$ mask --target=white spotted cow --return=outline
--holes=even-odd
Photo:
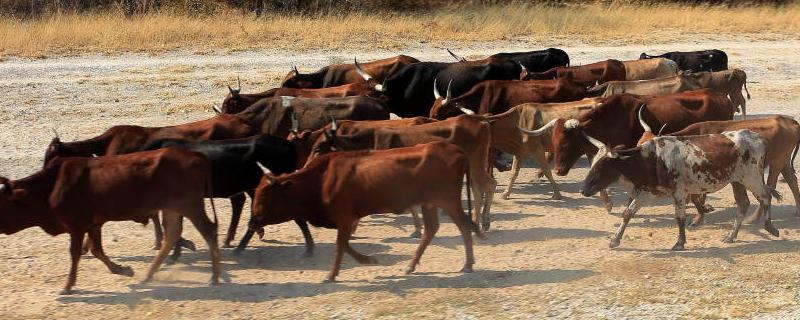
[[[749,130],[738,130],[716,134],[675,137],[671,136],[657,137],[637,147],[628,149],[610,149],[601,142],[587,135],[586,139],[600,149],[584,182],[582,194],[589,197],[621,178],[628,180],[633,186],[630,196],[634,199],[623,213],[623,221],[610,244],[611,249],[618,246],[629,221],[640,208],[653,198],[669,197],[673,199],[679,232],[678,240],[671,250],[683,250],[686,241],[685,232],[686,213],[685,200],[688,195],[710,193],[732,184],[738,209],[733,228],[723,242],[734,242],[747,209],[747,191],[757,195],[760,209],[764,210],[766,217],[764,227],[771,235],[778,236],[778,231],[771,223],[770,201],[772,195],[779,199],[780,195],[765,185],[763,175],[767,143],[755,133]]]

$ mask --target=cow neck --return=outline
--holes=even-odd
[[[629,158],[622,160],[620,167],[621,175],[632,183],[636,189],[647,191],[654,194],[658,192],[657,188],[658,179],[657,175],[659,174],[657,162],[659,160],[655,157],[643,156],[640,148],[640,151],[633,154]]]

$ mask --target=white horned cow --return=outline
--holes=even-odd
[[[748,190],[758,197],[760,209],[764,210],[766,217],[764,227],[771,235],[778,236],[778,231],[771,223],[770,200],[773,195],[780,199],[776,192],[765,185],[763,176],[767,143],[755,133],[749,130],[738,130],[715,134],[677,137],[669,136],[657,137],[637,147],[628,149],[611,149],[599,141],[587,135],[586,139],[600,149],[584,182],[582,192],[583,196],[590,196],[607,187],[616,180],[623,178],[633,184],[632,201],[623,213],[623,220],[610,244],[611,249],[618,246],[629,221],[638,210],[652,198],[671,197],[674,203],[676,220],[679,232],[678,238],[671,250],[683,250],[686,241],[685,232],[686,213],[685,200],[688,195],[710,193],[732,184],[738,209],[733,228],[723,242],[731,242],[735,240],[745,214]]]

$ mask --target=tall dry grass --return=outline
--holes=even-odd
[[[361,12],[315,16],[270,14],[257,19],[250,15],[243,15],[238,11],[222,11],[212,15],[192,17],[178,14],[156,13],[127,18],[114,13],[77,14],[56,14],[36,19],[0,18],[0,55],[42,56],[96,52],[104,53],[127,52],[160,52],[179,49],[192,50],[240,50],[266,48],[299,50],[389,48],[398,49],[421,44],[434,46],[457,41],[491,41],[518,38],[549,43],[581,42],[586,43],[623,43],[666,42],[692,39],[746,36],[750,38],[800,39],[800,6],[796,3],[785,7],[685,7],[674,5],[649,6],[629,5],[588,5],[561,7],[534,5],[500,5],[447,8],[415,13]]]

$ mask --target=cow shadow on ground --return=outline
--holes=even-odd
[[[714,229],[723,229],[727,230],[731,228],[737,211],[736,207],[726,207],[724,208],[716,207],[714,212],[706,214],[702,225],[695,227],[689,227],[688,230],[713,228]],[[639,210],[637,217],[642,219],[632,219],[628,227],[647,228],[677,227],[674,216],[671,212],[667,214],[658,216],[643,216],[642,213],[647,213],[648,208],[646,207]],[[783,206],[778,206],[772,205],[772,221],[778,229],[786,229],[793,230],[800,229],[800,218],[795,216],[795,206],[791,205]],[[752,224],[743,224],[740,231],[751,232],[757,235],[762,235],[766,237],[763,227],[763,218]],[[689,221],[693,220],[696,211],[693,207],[687,208],[687,215],[692,216]],[[751,205],[749,214],[755,212],[757,205]]]
[[[455,275],[444,273],[423,273],[400,276],[379,277],[368,282],[364,281],[353,283],[318,283],[306,282],[242,284],[228,283],[215,286],[179,287],[170,287],[157,285],[138,287],[134,287],[132,291],[123,293],[111,292],[81,291],[75,295],[58,297],[58,301],[64,303],[84,303],[104,305],[126,305],[133,308],[144,300],[181,301],[205,300],[253,303],[285,299],[315,296],[345,291],[366,293],[379,292],[387,292],[400,296],[404,296],[413,290],[422,289],[445,288],[465,289],[470,288],[507,288],[520,286],[555,283],[564,283],[582,279],[596,275],[594,271],[584,269],[570,270],[563,269],[498,271],[477,269],[474,273],[459,273]]]
[[[722,260],[732,264],[736,263],[735,257],[742,255],[753,255],[783,253],[792,253],[797,252],[800,245],[800,241],[794,240],[787,240],[776,238],[770,240],[746,241],[739,240],[730,247],[702,247],[694,249],[687,244],[688,251],[673,251],[665,249],[653,252],[649,255],[655,258],[666,258],[683,257],[704,259],[713,258]]]
[[[535,228],[522,229],[492,230],[486,233],[484,240],[473,236],[475,245],[498,245],[557,239],[575,239],[605,237],[609,234],[606,232],[586,229],[537,227]],[[445,247],[451,249],[455,249],[463,246],[463,240],[461,235],[453,235],[449,236],[435,236],[430,245]],[[414,244],[419,242],[419,239],[404,237],[391,237],[381,240],[382,243],[395,243]]]

